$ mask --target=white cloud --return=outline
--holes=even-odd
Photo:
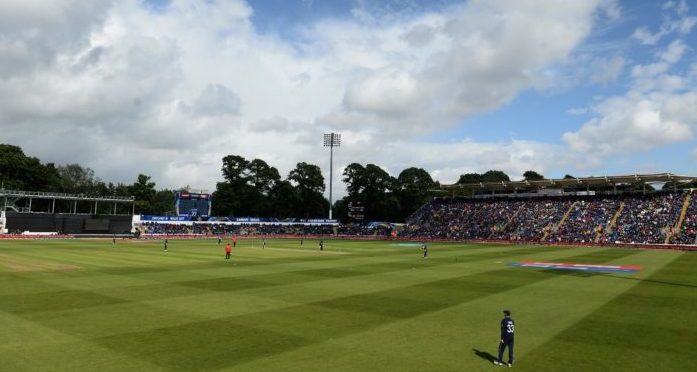
[[[611,19],[619,19],[622,14],[622,10],[618,0],[603,0],[600,5],[601,8],[607,17]]]
[[[697,91],[694,87],[695,77],[690,75],[677,75],[668,73],[673,65],[681,59],[686,49],[685,43],[677,39],[657,56],[658,62],[646,65],[635,65],[632,70],[633,81],[630,90],[624,95],[604,99],[593,107],[594,116],[577,131],[564,133],[563,139],[571,148],[573,152],[585,155],[588,160],[599,162],[611,156],[645,151],[664,145],[692,140],[697,132],[697,114],[694,110],[697,104]]]
[[[654,45],[663,38],[672,34],[677,33],[683,35],[690,33],[692,29],[697,23],[697,17],[687,15],[689,9],[686,1],[682,0],[678,3],[670,1],[665,3],[662,7],[664,11],[663,20],[658,31],[652,32],[645,27],[639,27],[633,32],[633,37],[638,40],[643,44],[650,45]]]
[[[203,116],[236,115],[240,114],[241,106],[240,97],[221,84],[208,84],[194,102],[193,109],[196,114]]]
[[[693,139],[695,127],[697,127],[697,114],[690,113],[690,107],[697,103],[697,94],[682,95],[662,94],[645,95],[637,94],[624,97],[615,97],[604,102],[595,108],[598,117],[592,119],[585,123],[579,131],[565,133],[563,139],[574,151],[602,159],[613,155],[648,150],[657,146]]]
[[[627,61],[622,56],[616,56],[611,58],[598,58],[591,63],[591,81],[598,84],[606,84],[614,82],[619,78],[623,71]]]
[[[673,64],[679,61],[682,57],[687,47],[683,42],[683,41],[678,39],[670,43],[667,49],[660,54],[660,58],[667,63]]]
[[[645,65],[635,65],[632,69],[632,77],[637,78],[651,78],[664,73],[667,72],[670,67],[669,63],[662,62],[658,62]]]
[[[263,158],[286,174],[299,160],[316,163],[327,169],[320,136],[329,128],[344,133],[344,144],[337,153],[337,164],[358,161],[380,164],[394,171],[410,165],[421,165],[452,182],[461,170],[500,168],[516,175],[529,168],[544,169],[559,162],[552,146],[531,142],[478,143],[470,140],[444,145],[421,142],[420,136],[449,126],[469,115],[502,107],[524,90],[536,87],[551,65],[567,63],[572,52],[589,33],[600,5],[608,15],[620,13],[615,1],[599,0],[560,3],[556,1],[475,0],[437,12],[321,21],[306,26],[297,41],[257,33],[251,22],[252,8],[242,0],[209,1],[179,0],[153,13],[138,0],[89,2],[58,0],[48,4],[26,1],[0,2],[0,126],[4,141],[22,145],[27,151],[47,161],[84,163],[106,180],[130,182],[139,171],[152,175],[160,186],[178,187],[184,184],[211,189],[220,176],[220,158],[228,153]],[[607,75],[597,77],[605,82],[615,79],[624,66],[623,58],[606,60]]]
[[[638,27],[634,32],[632,36],[643,44],[652,45],[656,44],[663,36],[663,34],[659,32],[654,34],[644,27]]]

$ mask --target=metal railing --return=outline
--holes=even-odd
[[[48,192],[24,191],[18,190],[0,189],[0,197],[28,198],[45,199],[75,200],[94,201],[112,202],[131,203],[136,199],[132,196],[125,197],[121,196],[97,196],[85,194],[72,194]]]

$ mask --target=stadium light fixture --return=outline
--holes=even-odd
[[[329,183],[330,181],[329,190],[329,200],[330,204],[329,213],[329,219],[332,219],[332,196],[333,174],[333,147],[340,147],[341,139],[341,134],[333,133],[324,134],[324,147],[330,147],[330,172]]]

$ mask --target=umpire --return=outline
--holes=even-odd
[[[514,341],[515,323],[511,316],[510,310],[503,310],[504,317],[501,321],[501,338],[498,350],[498,359],[493,363],[496,365],[503,365],[503,353],[507,346],[508,350],[508,367],[512,367],[514,351]]]

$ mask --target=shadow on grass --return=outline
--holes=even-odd
[[[493,363],[497,358],[493,355],[490,353],[485,351],[481,351],[477,349],[472,349],[473,352],[479,357],[489,362],[489,363]]]
[[[678,283],[662,281],[648,279],[644,279],[629,277],[613,275],[605,275],[608,277],[619,279],[631,280],[636,281],[658,284],[673,286],[693,288],[697,288],[697,285],[684,283]]]
[[[548,269],[546,270],[539,270],[539,272],[547,274],[568,276],[585,277],[590,277],[601,276],[609,278],[618,279],[629,280],[663,285],[680,287],[697,288],[697,285],[686,283],[679,283],[647,279],[637,278],[629,276],[618,275],[610,273],[585,271],[565,270],[558,270]]]

